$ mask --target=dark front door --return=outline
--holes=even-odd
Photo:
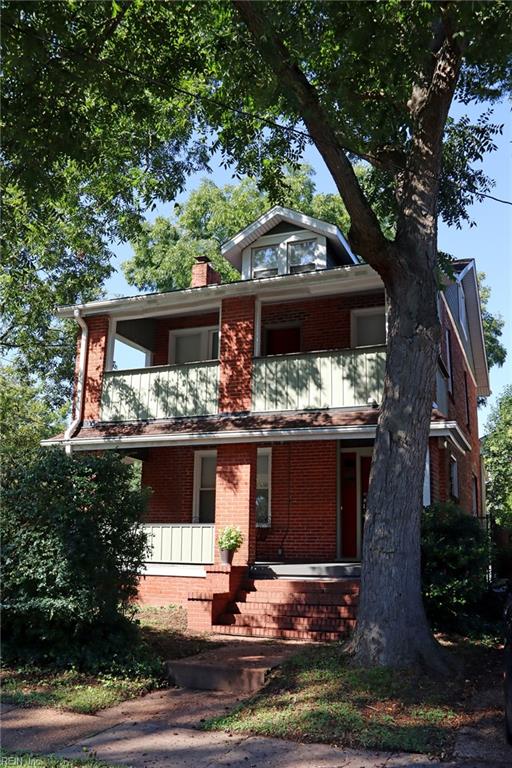
[[[371,463],[371,456],[361,456],[354,452],[340,452],[340,491],[341,519],[340,533],[341,543],[340,553],[341,558],[356,559],[360,557],[360,541],[362,534],[365,513]]]

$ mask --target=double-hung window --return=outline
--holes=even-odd
[[[386,343],[386,320],[384,307],[376,307],[374,308],[369,308],[353,310],[351,316],[351,327],[352,347],[380,346]]]
[[[170,331],[169,344],[169,360],[170,364],[183,364],[191,362],[197,362],[217,359],[219,352],[219,331],[216,326],[179,330]]]
[[[316,251],[316,240],[308,240],[288,243],[287,247],[288,265],[288,272],[292,274],[302,272],[312,271],[316,269],[316,263],[315,259]]]
[[[458,464],[456,459],[454,456],[450,456],[449,465],[449,471],[450,493],[451,498],[455,500],[459,500],[459,487],[458,468]]]
[[[256,493],[256,523],[257,527],[270,527],[271,521],[271,448],[258,448],[257,453]]]
[[[451,334],[449,329],[445,329],[445,347],[446,367],[448,374],[448,378],[447,382],[448,386],[448,393],[453,394],[452,362],[451,347]]]
[[[194,457],[194,494],[193,521],[197,523],[214,523],[215,519],[215,500],[216,478],[216,468],[217,456],[216,451],[196,451]]]
[[[266,246],[257,247],[252,249],[252,276],[255,278],[268,277],[273,276],[278,274],[278,263],[279,245],[268,245]]]

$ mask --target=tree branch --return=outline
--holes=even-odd
[[[351,221],[349,240],[353,248],[362,255],[369,264],[382,274],[389,269],[388,251],[390,244],[384,236],[377,218],[360,186],[353,168],[330,123],[328,115],[321,105],[317,92],[296,63],[291,57],[284,43],[276,34],[264,13],[264,9],[249,0],[232,0],[233,5],[253,38],[257,50],[282,84],[284,92],[288,91],[313,141],[330,171],[349,214]]]

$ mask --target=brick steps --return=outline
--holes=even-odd
[[[347,579],[310,581],[253,579],[243,584],[243,587],[212,629],[217,633],[327,642],[339,640],[347,635],[355,625],[359,586],[357,581]]]

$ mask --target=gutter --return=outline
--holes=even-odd
[[[64,437],[66,454],[72,454],[72,447],[71,440],[77,431],[82,422],[83,404],[84,398],[86,362],[88,343],[88,337],[89,333],[87,325],[81,316],[79,309],[75,309],[73,313],[74,318],[80,327],[81,331],[80,362],[76,396],[76,416],[65,432]]]

